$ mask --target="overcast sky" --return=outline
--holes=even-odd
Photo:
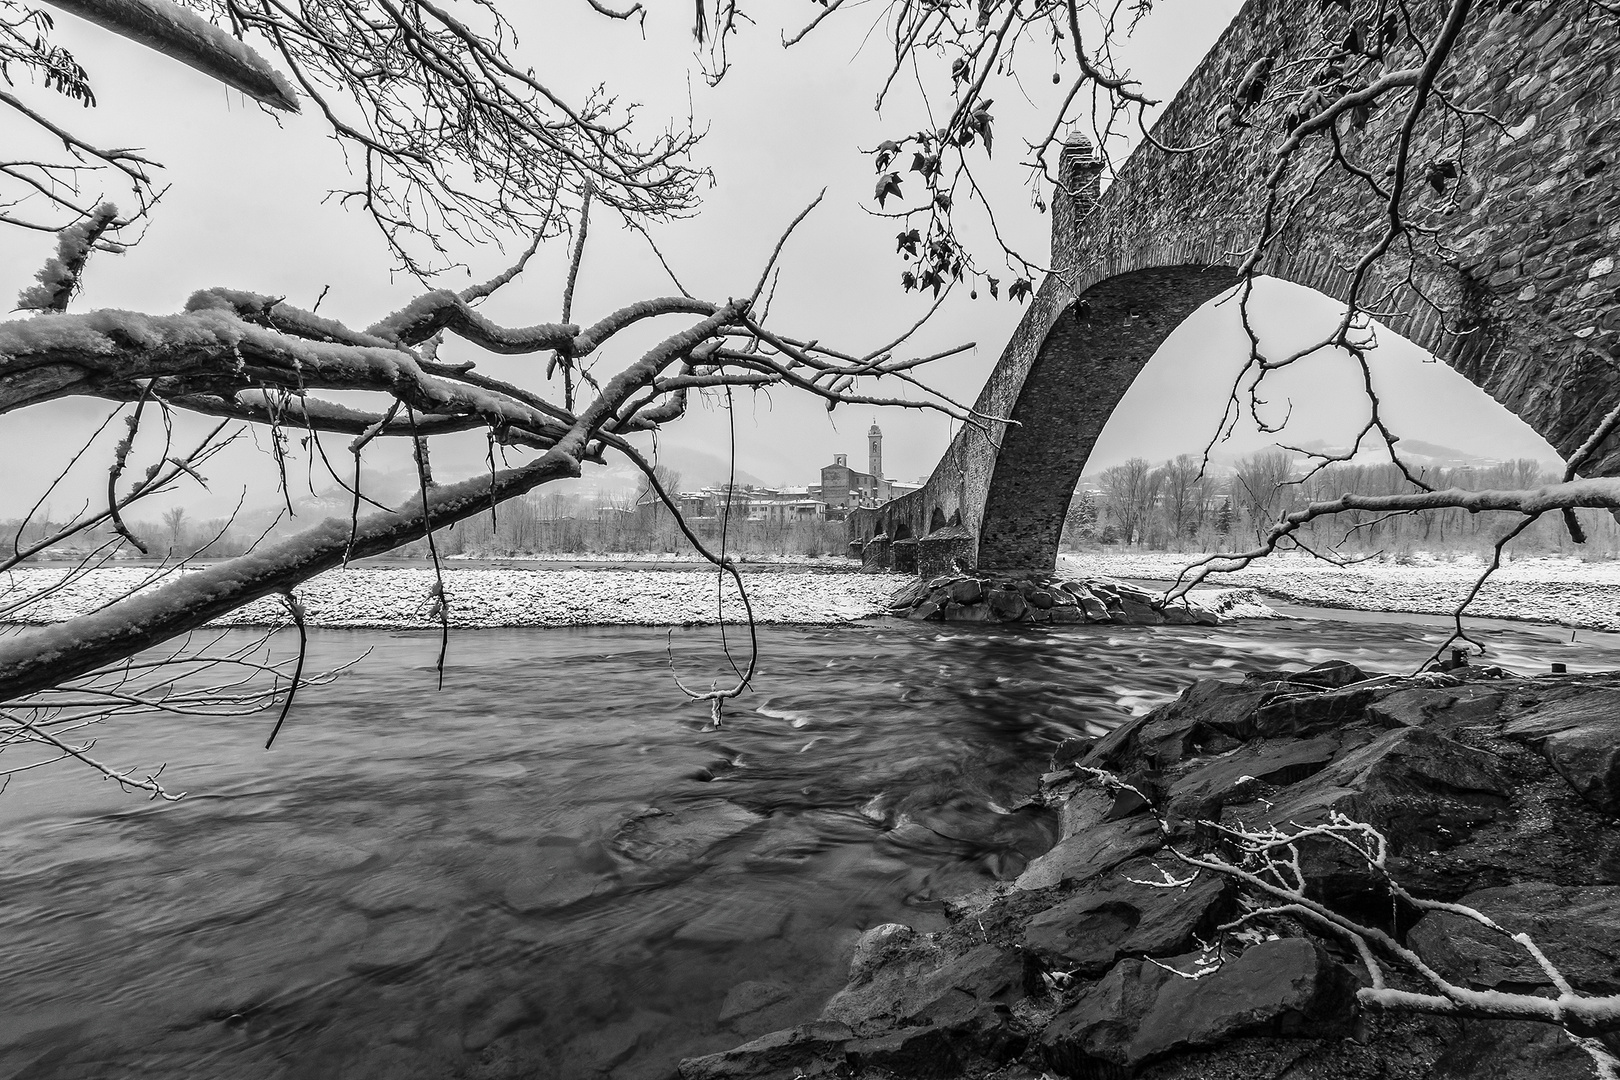
[[[712,300],[747,293],[783,227],[825,185],[828,196],[790,243],[772,315],[779,328],[862,352],[894,334],[926,311],[927,300],[900,292],[892,223],[870,218],[871,162],[858,149],[919,126],[913,100],[900,97],[880,117],[871,106],[886,67],[881,33],[862,48],[866,19],[859,4],[793,49],[782,51],[776,26],[747,27],[734,52],[735,68],[716,90],[691,73],[688,4],[658,5],[645,32],[592,15],[582,0],[554,0],[542,6],[545,23],[521,23],[519,55],[554,84],[579,93],[597,81],[646,107],[638,121],[649,135],[691,103],[708,135],[698,153],[717,178],[700,215],[655,233],[685,285]],[[371,222],[322,199],[343,178],[344,161],[314,115],[277,118],[164,57],[59,13],[60,37],[89,69],[101,104],[68,116],[84,134],[118,145],[140,145],[165,165],[170,187],[143,242],[124,256],[96,255],[74,310],[113,307],[161,313],[178,310],[193,290],[221,284],[281,296],[306,308],[330,285],[320,313],[363,327],[409,300],[422,287],[395,274]],[[738,466],[766,483],[807,485],[835,452],[865,462],[865,431],[875,418],[883,426],[888,475],[909,481],[928,473],[951,436],[949,421],[935,414],[838,408],[782,391],[736,396]],[[1231,307],[1202,311],[1177,331],[1138,381],[1099,443],[1088,473],[1138,454],[1155,459],[1198,450],[1214,425],[1244,347]],[[1388,334],[1377,359],[1394,422],[1409,436],[1496,458],[1557,456],[1530,430],[1448,369]],[[16,516],[18,502],[38,490],[109,407],[72,400],[0,417],[0,517]],[[1239,0],[1163,0],[1141,29],[1130,50],[1130,66],[1150,94],[1171,95],[1239,7]],[[1018,304],[969,299],[964,287],[913,344],[920,353],[974,340],[978,348],[934,367],[928,381],[961,400],[974,397],[1022,312]],[[588,322],[625,302],[673,291],[642,239],[601,218],[593,228],[575,301],[575,321]],[[1277,383],[1278,399],[1292,406],[1291,441],[1343,439],[1362,421],[1348,364],[1328,359]],[[985,182],[1000,194],[1002,232],[1044,261],[1048,220],[1030,208],[1017,163],[1017,103],[998,102],[998,157]],[[527,272],[485,307],[490,317],[522,325],[557,318],[567,250],[561,242],[540,251]],[[273,470],[264,454],[247,451],[212,466],[213,496],[185,495],[196,517],[223,513],[246,485],[262,502],[274,499]],[[725,459],[731,434],[722,411],[700,406],[662,438],[676,464]],[[1277,345],[1300,339],[1334,310],[1321,296],[1277,284],[1263,308],[1264,328]],[[47,238],[13,231],[0,234],[0,292],[8,300],[26,285],[52,246]],[[484,441],[474,438],[438,457],[441,477],[481,466]],[[537,361],[478,357],[481,370],[535,384]],[[485,249],[465,253],[476,278],[503,269],[511,254]],[[106,481],[103,457],[61,499],[85,498]],[[1267,440],[1241,431],[1234,446],[1247,451]],[[609,349],[603,365],[630,358],[628,348]],[[759,5],[803,14],[813,5]],[[442,284],[459,288],[468,276],[451,273]]]

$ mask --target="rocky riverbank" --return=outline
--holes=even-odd
[[[728,622],[743,622],[746,612],[734,582],[718,583],[714,570],[465,568],[448,565],[443,573],[450,625],[461,628],[602,625],[676,625],[716,623],[722,610]],[[427,566],[391,567],[353,566],[323,574],[296,588],[310,626],[403,629],[436,626],[433,570]],[[754,618],[761,623],[843,623],[883,613],[890,596],[907,578],[896,575],[743,569]],[[45,623],[71,618],[147,584],[154,570],[141,567],[111,567],[93,570],[61,588],[53,588],[67,572],[43,567],[17,570],[0,577],[0,612],[31,593],[42,597],[5,615],[4,622]],[[279,599],[259,599],[218,621],[218,625],[273,626],[287,622],[287,610]]]
[[[606,625],[698,625],[745,620],[743,600],[732,580],[718,581],[712,569],[463,567],[451,565],[442,572],[450,624],[462,628]],[[760,623],[837,624],[894,612],[895,591],[930,586],[904,575],[750,567],[742,570],[753,617]],[[354,566],[320,575],[296,588],[310,626],[402,629],[434,627],[434,572],[427,566]],[[1210,623],[1224,618],[1273,616],[1249,590],[1206,591],[1165,618],[1151,612],[1149,594],[1133,587],[1094,583],[1100,591],[1087,596],[1098,612],[1124,612],[1123,595],[1139,618],[1083,618],[1076,593],[1042,589],[1018,596],[1016,618],[996,617],[994,610],[1013,611],[1011,595],[998,610],[976,601],[964,607],[973,621],[1112,622],[1160,623],[1180,619]],[[141,588],[159,587],[173,577],[151,567],[121,566],[95,569],[63,584],[67,571],[40,566],[16,570],[0,576],[0,622],[40,624],[71,618]],[[219,620],[217,626],[278,626],[288,621],[288,611],[278,598],[259,600]],[[962,589],[957,575],[944,580],[947,587]],[[980,600],[998,591],[980,588]],[[990,617],[971,615],[975,605]]]
[[[1592,1058],[1554,1024],[1433,1016],[1375,1007],[1363,992],[1374,980],[1352,940],[1288,909],[1254,917],[1255,907],[1279,903],[1224,873],[1191,868],[1181,857],[1237,859],[1231,832],[1331,824],[1337,815],[1375,827],[1388,842],[1387,872],[1416,898],[1461,903],[1532,937],[1578,994],[1620,994],[1620,674],[1519,678],[1497,669],[1468,669],[1393,678],[1330,662],[1301,672],[1254,672],[1240,682],[1198,681],[1177,699],[1094,741],[1073,741],[1059,750],[1037,793],[1009,813],[1044,816],[1056,844],[1012,879],[947,905],[953,925],[933,935],[892,923],[867,930],[856,949],[847,986],[827,1003],[819,1019],[679,1066],[684,1080],[963,1077],[1032,1080],[1052,1075],[1080,1078],[1454,1078],[1553,1080],[1594,1076]],[[1391,897],[1379,870],[1343,843],[1313,838],[1297,845],[1310,901],[1415,950],[1437,973],[1467,990],[1557,997],[1553,977],[1515,942],[1462,915],[1430,911]],[[1385,962],[1393,988],[1424,992],[1435,989],[1409,968]],[[1620,1051],[1620,1032],[1600,1035],[1610,1051]],[[1242,929],[1221,929],[1249,912]]]
[[[1282,553],[1268,557],[1237,573],[1211,575],[1207,585],[1251,588],[1275,598],[1306,605],[1357,610],[1450,615],[1485,569],[1482,559],[1476,554],[1388,556],[1340,567],[1297,553]],[[1555,623],[1583,629],[1620,630],[1620,560],[1585,561],[1567,557],[1513,558],[1493,574],[1469,608],[1474,616]],[[1199,555],[1125,550],[1068,553],[1059,557],[1058,572],[1071,577],[1097,576],[1169,583]]]

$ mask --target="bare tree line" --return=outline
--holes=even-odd
[[[660,501],[640,501],[629,492],[593,497],[568,492],[538,491],[504,504],[493,516],[485,515],[453,524],[434,538],[442,556],[498,559],[530,556],[611,553],[696,556],[674,515]],[[688,518],[687,524],[707,545],[719,549],[724,529],[727,550],[743,560],[755,556],[839,557],[848,554],[846,527],[842,521],[749,521],[746,507],[739,502],[725,522],[715,518]],[[264,532],[271,517],[197,518],[174,506],[154,522],[132,518],[126,523],[133,533],[147,539],[151,559],[176,558],[194,562],[237,557],[249,551]],[[0,521],[0,550],[30,546],[32,541],[59,531],[65,524],[45,514],[30,521]],[[94,531],[75,546],[46,549],[21,563],[38,565],[78,560],[112,536]],[[402,558],[431,558],[425,540],[418,539],[391,552]]]
[[[1352,496],[1375,499],[1411,491],[1410,481],[1400,466],[1386,462],[1368,464],[1337,462],[1316,470],[1298,455],[1278,449],[1242,458],[1228,475],[1201,470],[1199,458],[1184,454],[1157,465],[1139,456],[1100,473],[1101,491],[1079,490],[1072,500],[1063,535],[1064,546],[1121,545],[1160,551],[1211,551],[1262,539],[1279,520],[1309,505]],[[1442,506],[1422,513],[1349,509],[1340,515],[1310,519],[1299,528],[1293,542],[1304,551],[1360,555],[1378,551],[1401,555],[1415,551],[1487,551],[1523,517],[1509,511]],[[1577,546],[1562,519],[1540,519],[1518,536],[1514,549],[1522,553],[1580,552],[1586,557],[1612,557],[1620,552],[1620,530],[1611,514],[1584,509],[1578,512],[1588,544]],[[1475,490],[1523,490],[1558,483],[1562,477],[1531,458],[1487,465],[1429,468],[1422,475],[1433,487]]]

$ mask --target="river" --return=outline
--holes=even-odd
[[[1053,746],[1075,734],[1100,732],[1176,694],[1194,677],[1343,658],[1380,670],[1410,670],[1439,639],[1440,619],[1312,613],[1309,618],[1222,626],[965,632],[891,621],[837,627],[763,627],[755,693],[728,709],[720,730],[672,684],[668,648],[687,684],[707,686],[725,670],[715,631],[633,628],[457,631],[443,691],[435,689],[436,634],[325,630],[312,635],[312,667],[366,658],[336,682],[304,690],[273,750],[262,749],[273,716],[227,719],[157,716],[108,724],[95,750],[104,761],[155,767],[186,800],[156,804],[64,767],[18,774],[0,800],[0,1080],[123,1077],[613,1077],[620,1080],[669,1076],[676,1061],[810,1018],[839,985],[860,930],[890,920],[939,927],[941,900],[1016,873],[1051,840],[1045,813],[1021,807]],[[1620,637],[1521,624],[1479,623],[1498,663],[1523,672],[1620,667]]]

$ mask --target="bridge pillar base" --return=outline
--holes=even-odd
[[[928,534],[916,542],[916,571],[919,576],[929,578],[963,569],[972,570],[975,563],[977,547],[977,537],[962,526],[947,526]]]
[[[888,536],[880,533],[867,542],[862,551],[862,572],[869,573],[886,572],[892,568],[891,545]]]
[[[892,568],[897,573],[914,574],[918,572],[918,541],[913,538],[894,540],[890,546],[890,553]]]

